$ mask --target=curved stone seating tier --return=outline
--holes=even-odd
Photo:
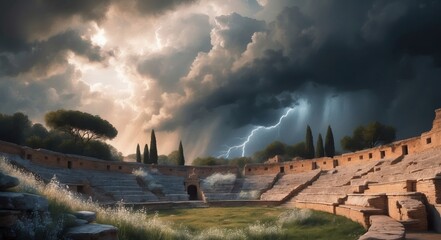
[[[42,166],[23,159],[15,155],[9,155],[8,159],[22,168],[35,174],[46,182],[48,182],[55,176],[59,183],[63,185],[92,188],[88,190],[84,189],[79,192],[89,196],[94,200],[102,202],[110,203],[118,201],[122,201],[127,203],[132,202],[138,202],[157,201],[160,199],[155,194],[139,185],[135,175],[115,172],[107,172],[88,170],[70,169]],[[181,186],[181,192],[179,193],[185,192],[185,187]],[[160,180],[160,182],[166,182],[165,178]],[[169,190],[174,192],[175,189]],[[170,187],[170,185],[166,185],[166,187]],[[177,199],[174,195],[173,199]],[[183,179],[182,177],[182,186],[183,185]],[[188,198],[187,194],[184,196]]]
[[[416,187],[416,181],[412,180],[403,180],[399,181],[390,182],[374,183],[370,183],[368,184],[366,189],[365,189],[364,193],[373,193],[371,194],[378,193],[399,192],[414,192]]]
[[[239,199],[239,197],[238,193],[204,193],[205,199],[205,201],[212,201],[229,200],[235,200]]]
[[[313,183],[313,186],[318,187],[343,186],[351,184],[351,180],[360,178],[363,176],[374,170],[375,165],[381,163],[377,161],[370,161],[368,162],[364,162],[352,165],[339,166],[332,170],[329,170],[321,174],[318,180]]]
[[[298,202],[305,202],[320,203],[331,204],[336,205],[344,203],[344,202],[346,198],[346,194],[328,193],[305,193],[301,192],[295,197],[295,201]]]
[[[323,187],[311,186],[307,188],[301,193],[313,193],[322,194],[331,193],[342,194],[353,193],[353,187],[351,186],[344,186],[336,187],[332,186],[328,187]]]
[[[159,174],[150,174],[153,178],[153,182],[158,185],[159,191],[158,195],[159,200],[164,201],[188,201],[189,197],[187,193],[185,188],[184,177],[176,176],[172,176]]]
[[[247,191],[254,190],[263,191],[273,186],[274,182],[276,181],[277,175],[278,174],[268,174],[266,175],[256,175],[246,176],[243,178],[243,182],[242,186],[241,191]]]
[[[373,172],[371,172],[366,175],[361,177],[359,181],[363,181],[363,180],[377,183],[394,182],[406,180],[417,180],[419,179],[435,177],[441,173],[441,148],[433,148],[425,151],[390,160],[386,160],[380,165],[375,167]]]
[[[302,190],[313,181],[316,180],[320,173],[320,170],[315,170],[303,173],[295,174],[286,174],[279,178],[272,188],[262,194],[260,199],[262,200],[279,201],[283,201],[290,197],[294,194]]]

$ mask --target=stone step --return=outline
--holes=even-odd
[[[142,188],[139,186],[92,186],[94,187],[98,187],[106,191],[128,191],[137,190],[142,191]]]
[[[158,199],[156,196],[152,195],[122,195],[118,196],[114,196],[114,199],[118,201],[122,200],[125,202],[137,202],[154,201],[158,201]]]
[[[107,240],[118,240],[118,229],[115,227],[110,225],[94,224],[84,224],[86,225],[82,225],[71,228],[67,231],[66,236],[68,238],[74,240],[90,240],[94,239]]]
[[[189,195],[187,194],[166,194],[165,197],[167,200],[172,201],[188,201],[189,199]]]
[[[147,192],[145,192],[141,190],[139,191],[107,191],[107,193],[109,193],[115,196],[116,195],[143,195]]]

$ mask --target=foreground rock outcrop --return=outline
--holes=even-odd
[[[113,226],[94,223],[96,219],[96,213],[88,211],[79,211],[72,214],[64,214],[61,221],[63,225],[58,226],[53,229],[45,229],[44,225],[53,222],[48,211],[49,204],[47,199],[41,196],[33,194],[17,192],[11,192],[10,189],[16,187],[20,184],[18,179],[0,172],[0,239],[16,239],[21,238],[34,239],[38,238],[34,233],[40,230],[32,229],[37,228],[34,223],[27,225],[32,219],[36,218],[40,228],[47,232],[51,239],[56,239],[61,232],[67,232],[62,238],[77,240],[118,240],[118,229]]]

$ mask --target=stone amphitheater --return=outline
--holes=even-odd
[[[277,156],[263,164],[250,164],[241,169],[227,166],[209,167],[146,165],[139,163],[112,162],[72,155],[61,154],[41,149],[32,149],[0,141],[0,152],[9,162],[47,182],[55,176],[59,181],[70,189],[105,205],[111,205],[121,201],[126,204],[154,208],[213,206],[276,206],[306,208],[344,216],[363,225],[368,231],[359,239],[404,239],[406,234],[412,232],[441,232],[441,108],[435,111],[435,119],[431,130],[416,137],[399,141],[383,146],[328,158],[282,162]]]

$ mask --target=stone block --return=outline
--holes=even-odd
[[[48,211],[48,200],[43,197],[37,195],[24,193],[6,192],[0,192],[0,209],[16,210],[33,211]]]
[[[6,190],[8,189],[19,185],[19,180],[17,178],[4,174],[1,171],[0,174],[0,190]]]
[[[78,218],[79,219],[86,220],[88,223],[93,222],[96,220],[96,214],[95,212],[87,211],[78,211],[74,213],[74,216]]]
[[[118,240],[118,236],[117,233],[118,231],[116,227],[110,225],[94,224],[87,224],[85,225],[77,226],[69,229],[66,235],[67,238],[74,240]]]

